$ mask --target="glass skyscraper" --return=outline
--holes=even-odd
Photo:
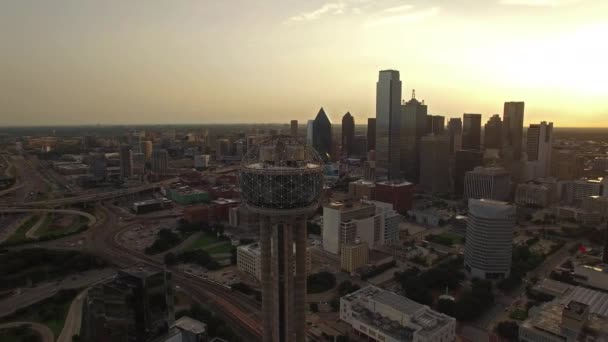
[[[381,176],[385,176],[391,179],[395,179],[400,178],[401,174],[400,169],[401,165],[400,150],[400,130],[401,108],[400,104],[402,92],[402,83],[400,79],[399,71],[393,70],[383,70],[379,72],[379,79],[377,83],[376,104],[376,151],[377,171]]]

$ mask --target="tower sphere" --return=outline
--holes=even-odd
[[[242,200],[252,211],[261,214],[273,216],[295,215],[306,214],[316,210],[323,190],[323,161],[313,148],[292,137],[282,135],[272,137],[250,148],[242,159],[240,171],[240,184]]]

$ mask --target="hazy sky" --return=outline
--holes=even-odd
[[[311,119],[322,105],[335,123],[349,110],[359,124],[375,113],[375,85],[380,69],[393,68],[401,71],[404,98],[409,98],[412,89],[428,104],[430,113],[451,117],[469,113],[482,113],[484,124],[490,114],[501,113],[504,100],[526,101],[526,123],[550,119],[560,126],[608,126],[608,0],[350,0],[306,1],[284,0],[141,0],[1,0],[0,5],[0,125],[57,124],[279,122]]]

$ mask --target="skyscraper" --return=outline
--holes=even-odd
[[[330,160],[332,149],[332,126],[331,121],[322,107],[313,121],[312,132],[312,138],[313,146],[323,159],[325,161]]]
[[[309,120],[307,121],[306,132],[306,142],[307,144],[312,146],[313,144],[313,136],[314,120]]]
[[[464,181],[466,172],[471,171],[476,167],[483,165],[483,154],[481,151],[473,150],[459,150],[454,153],[453,184],[453,191],[456,196],[462,196],[464,191]]]
[[[124,341],[143,342],[150,341],[166,333],[175,320],[174,316],[174,299],[172,273],[160,269],[136,266],[131,268],[119,271],[117,275],[90,288],[84,305],[81,335],[88,341]]]
[[[551,159],[553,138],[553,123],[548,123],[544,121],[539,124],[531,124],[528,129],[527,134],[527,144],[526,144],[528,176],[531,179],[542,178],[546,177],[549,173]]]
[[[464,256],[465,269],[472,277],[495,280],[508,278],[510,272],[512,252],[513,229],[515,225],[515,207],[500,201],[470,199],[468,203],[468,223],[466,233],[466,240]]]
[[[291,120],[290,125],[290,132],[292,137],[296,138],[298,135],[298,121],[296,120]]]
[[[402,105],[401,140],[401,169],[406,180],[416,182],[419,180],[420,163],[420,140],[425,134],[426,130],[427,106],[422,102],[418,101],[413,92],[412,97],[409,101]]]
[[[164,175],[168,173],[168,153],[164,148],[159,150],[154,150],[152,154],[152,171],[156,174],[160,175]]]
[[[489,149],[500,149],[502,146],[502,138],[503,132],[502,121],[499,115],[495,114],[487,122],[484,127],[484,148]]]
[[[448,134],[450,138],[450,150],[452,154],[462,148],[462,118],[450,118],[447,126]]]
[[[401,157],[400,148],[400,141],[401,129],[400,125],[401,111],[400,101],[401,101],[402,82],[400,80],[399,71],[393,70],[383,70],[379,72],[379,79],[377,83],[376,102],[376,150],[377,172],[388,177],[390,179],[400,178]]]
[[[477,199],[483,199],[505,201],[509,199],[511,186],[511,178],[509,173],[501,167],[476,167],[474,170],[466,172],[464,182],[464,198],[468,199],[472,198]]]
[[[129,178],[133,176],[133,162],[131,146],[129,145],[122,145],[119,150],[120,166],[120,178],[123,179]]]
[[[524,102],[504,102],[503,121],[503,145],[510,148],[512,160],[517,161],[521,160],[522,154],[523,123],[524,119]]]
[[[431,133],[437,135],[443,134],[445,129],[445,117],[440,115],[428,115],[427,118],[426,133],[429,134]]]
[[[140,147],[141,153],[143,153],[145,157],[146,162],[147,161],[150,161],[152,155],[153,147],[152,141],[147,140],[141,142],[141,149]]]
[[[355,126],[354,117],[348,112],[343,116],[342,121],[342,153],[347,156],[353,155],[354,151],[354,144]]]
[[[449,154],[449,136],[431,134],[422,137],[420,144],[420,180],[419,185],[425,192],[437,194],[442,193],[449,193],[451,189]]]
[[[375,150],[376,136],[376,118],[368,118],[367,129],[367,138],[368,144],[367,149],[368,151],[373,150]]]
[[[309,145],[304,145],[292,138],[278,136],[265,141],[249,150],[243,159],[239,176],[242,200],[250,211],[260,216],[260,231],[263,331],[263,341],[290,341],[303,342],[306,338],[306,277],[307,245],[306,223],[307,217],[317,209],[323,188],[323,161]]]
[[[463,116],[463,124],[462,145],[462,149],[469,150],[480,150],[481,138],[481,114],[467,114],[466,112]]]

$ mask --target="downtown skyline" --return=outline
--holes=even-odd
[[[105,124],[260,123],[285,123],[287,118],[307,122],[322,106],[335,123],[348,111],[359,125],[375,115],[375,84],[378,70],[395,69],[401,72],[404,99],[408,101],[413,88],[429,107],[429,114],[460,118],[463,113],[481,113],[483,124],[494,114],[501,114],[504,101],[526,101],[525,126],[548,119],[561,127],[606,127],[606,72],[603,62],[608,56],[608,49],[599,42],[608,32],[603,16],[608,7],[602,0],[522,0],[441,2],[348,0],[329,2],[285,3],[271,2],[256,4],[238,1],[220,4],[193,1],[147,4],[140,2],[60,2],[8,1],[0,5],[1,38],[7,52],[0,57],[0,65],[7,66],[1,79],[0,126]]]

